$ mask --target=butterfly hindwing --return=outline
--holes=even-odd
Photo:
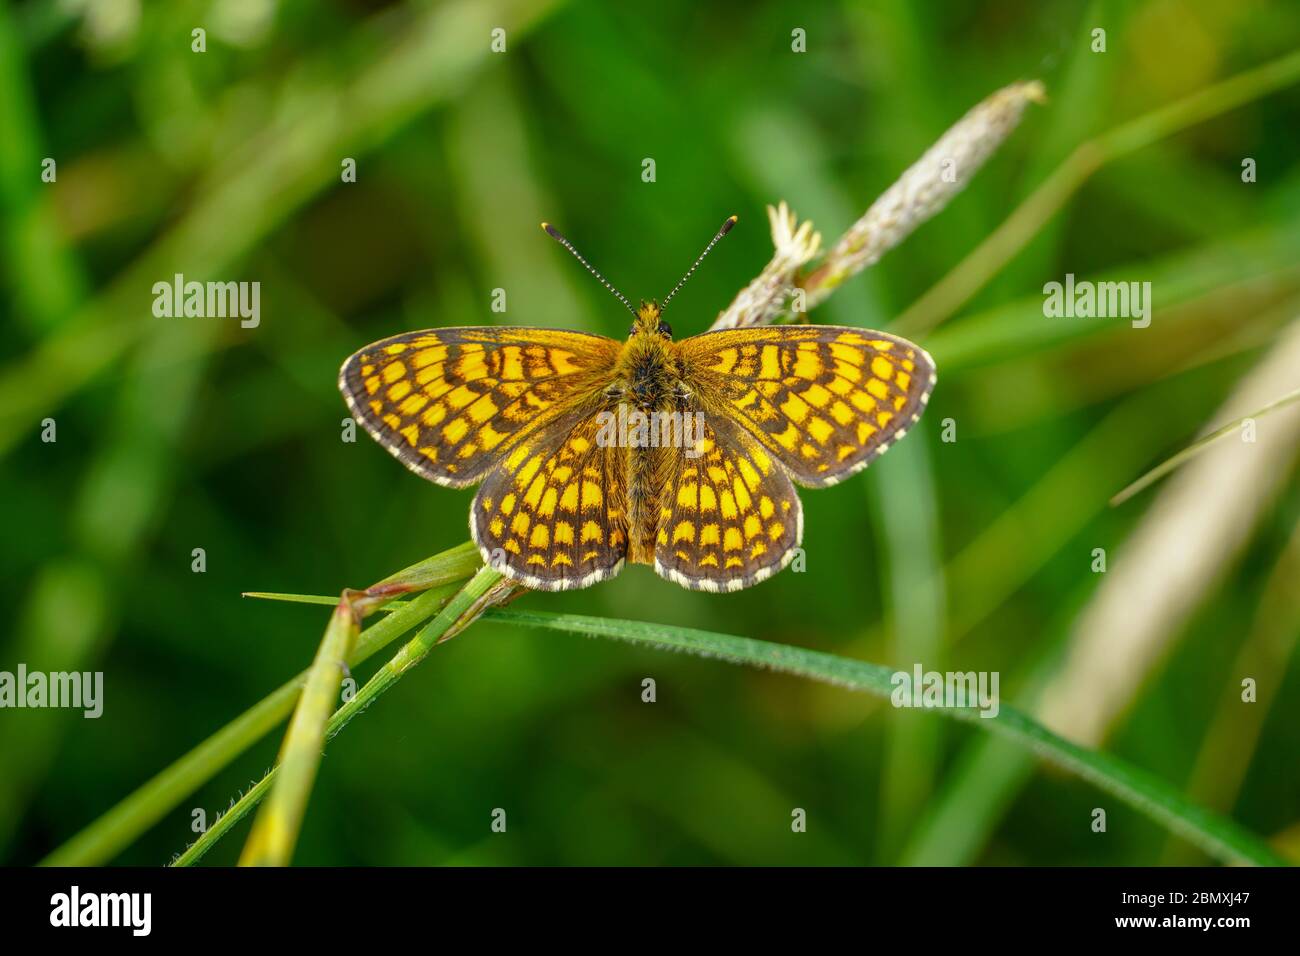
[[[715,420],[705,424],[697,458],[680,453],[677,472],[663,492],[655,551],[655,570],[660,576],[692,589],[715,591],[737,590],[756,584],[787,566],[802,538],[802,513],[798,495],[782,467],[759,443],[736,427]]]
[[[487,564],[530,587],[551,590],[582,588],[618,574],[627,551],[626,480],[626,450],[598,443],[598,418],[590,413],[578,421],[539,430],[519,441],[501,464],[482,484],[471,507],[471,533]]]
[[[524,436],[550,425],[607,385],[621,344],[600,336],[560,330],[503,327],[439,329],[407,333],[373,343],[350,357],[340,369],[339,385],[355,418],[382,445],[416,473],[443,486],[464,487],[479,481]]]
[[[799,483],[817,488],[833,484],[865,467],[905,433],[922,413],[935,383],[934,362],[923,349],[904,339],[876,331],[832,326],[776,326],[707,332],[680,343],[685,373],[705,414],[736,422],[772,453]]]

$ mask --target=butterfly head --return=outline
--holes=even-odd
[[[635,314],[636,318],[629,330],[629,337],[633,337],[639,334],[644,335],[660,336],[666,339],[672,339],[672,329],[662,318],[662,310],[660,305],[656,300],[646,301],[642,300]]]

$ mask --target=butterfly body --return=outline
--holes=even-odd
[[[659,307],[654,303],[642,303],[616,364],[613,385],[607,392],[616,402],[606,410],[615,416],[614,421],[626,421],[631,411],[639,412],[648,421],[656,421],[658,416],[674,413],[681,415],[691,412],[690,393],[683,379],[681,360],[671,339],[671,330],[662,322]],[[676,449],[647,441],[625,442],[629,531],[628,560],[634,563],[652,564],[662,494],[672,475]]]

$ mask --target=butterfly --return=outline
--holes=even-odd
[[[825,488],[861,470],[889,448],[920,418],[935,384],[935,363],[921,347],[891,334],[849,327],[785,325],[718,330],[674,341],[663,309],[737,219],[730,217],[663,302],[630,303],[550,224],[542,225],[634,315],[626,341],[581,332],[523,327],[461,327],[410,332],[379,340],[348,357],[339,373],[339,387],[354,417],[376,441],[417,474],[439,485],[458,488],[479,484],[468,519],[472,537],[487,564],[530,589],[581,589],[618,574],[625,562],[651,564],[659,575],[693,590],[734,591],[759,583],[787,566],[801,544],[804,519],[794,484]]]

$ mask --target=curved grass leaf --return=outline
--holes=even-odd
[[[939,712],[971,723],[1030,748],[1043,758],[1086,779],[1224,862],[1266,865],[1287,865],[1256,837],[1233,822],[1196,805],[1156,777],[1116,757],[1082,747],[1060,737],[1015,708],[1002,703],[996,717],[984,719],[976,709],[942,708]],[[525,626],[611,638],[779,671],[888,698],[893,691],[893,668],[787,645],[693,629],[579,615],[515,610],[490,610],[483,618]]]
[[[996,717],[984,719],[976,708],[938,708],[939,713],[966,721],[1027,748],[1042,758],[1091,782],[1223,862],[1263,865],[1288,865],[1261,840],[1232,821],[1196,805],[1165,782],[1119,758],[1074,744],[1044,727],[1028,715],[1003,702]],[[525,610],[489,609],[482,619],[523,626],[614,639],[782,672],[887,698],[893,693],[893,668],[783,644],[683,627],[572,614]],[[266,778],[242,798],[226,816],[230,826],[248,812],[267,791]],[[192,863],[222,834],[209,831],[180,861]],[[274,599],[313,604],[331,602],[330,598],[305,595],[265,595]],[[401,675],[392,674],[389,683]]]

